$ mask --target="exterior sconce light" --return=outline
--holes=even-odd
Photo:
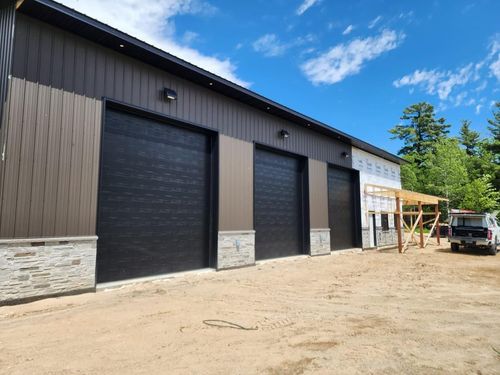
[[[345,159],[351,158],[350,157],[349,153],[348,153],[344,151],[344,152],[341,153],[341,156]]]
[[[163,92],[164,99],[170,101],[177,100],[177,95],[176,91],[166,88],[165,89],[164,87]]]
[[[284,139],[289,138],[290,135],[288,131],[284,129],[282,129],[281,131],[280,129],[279,136]]]

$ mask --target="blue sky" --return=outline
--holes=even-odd
[[[397,123],[404,107],[420,101],[429,101],[452,125],[452,134],[457,134],[461,119],[470,119],[475,129],[487,136],[486,119],[491,117],[491,104],[500,98],[500,0],[430,0],[426,1],[364,0],[262,0],[246,1],[212,0],[160,0],[153,2],[134,0],[113,1],[101,0],[60,0],[65,4],[200,66],[296,110],[392,152],[397,152],[400,143],[390,140],[388,130]]]

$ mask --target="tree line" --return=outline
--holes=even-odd
[[[401,181],[404,189],[440,196],[449,200],[441,205],[442,218],[446,219],[449,209],[453,208],[474,210],[488,212],[500,209],[500,102],[496,102],[493,109],[491,118],[487,120],[489,136],[481,139],[480,133],[472,129],[471,122],[467,120],[462,120],[459,136],[455,137],[449,136],[450,125],[445,118],[437,118],[433,106],[425,101],[410,106],[405,109],[401,118],[401,123],[388,130],[392,135],[391,139],[398,139],[404,143],[398,153],[407,163],[401,165]]]

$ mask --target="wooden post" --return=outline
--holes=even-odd
[[[435,206],[435,212],[436,218],[438,218],[436,226],[436,236],[437,244],[440,245],[440,233],[439,212],[439,207],[437,203]]]
[[[420,200],[418,203],[418,208],[420,216],[419,221],[420,242],[420,248],[423,248],[424,246],[424,242],[423,223],[423,210],[422,203]]]
[[[401,213],[400,198],[396,196],[396,211],[397,213],[395,217],[396,221],[395,225],[396,227],[397,232],[398,248],[398,252],[401,253],[403,252],[402,235],[401,230],[402,232],[401,223]]]

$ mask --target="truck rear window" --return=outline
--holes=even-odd
[[[452,226],[477,227],[483,227],[483,218],[481,217],[454,217],[452,222]]]

